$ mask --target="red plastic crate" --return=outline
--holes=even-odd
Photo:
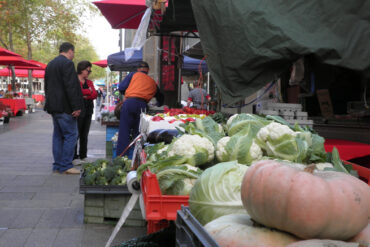
[[[144,202],[146,215],[146,219],[148,222],[148,226],[147,231],[149,233],[160,230],[162,228],[167,226],[169,224],[159,224],[160,221],[165,220],[176,220],[177,214],[177,210],[181,210],[181,205],[188,206],[189,196],[162,195],[158,182],[156,175],[147,170],[143,173],[141,181],[141,185],[143,198]]]
[[[360,178],[362,180],[368,184],[369,186],[370,184],[370,169],[367,168],[347,161],[343,161],[344,164],[347,165],[351,165],[353,170],[355,170],[357,171]]]

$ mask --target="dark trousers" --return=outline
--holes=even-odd
[[[118,157],[126,148],[130,143],[130,133],[132,133],[134,139],[139,133],[139,129],[140,117],[141,112],[145,112],[147,105],[145,101],[133,98],[127,98],[123,104],[121,110],[120,115],[119,134],[117,143],[117,147],[116,152]],[[126,155],[129,153],[127,152],[122,155]]]
[[[79,151],[78,153],[77,144],[76,144],[75,148],[75,154],[74,159],[78,158],[83,159],[87,157],[88,133],[89,134],[90,127],[91,123],[92,115],[93,114],[83,113],[78,117],[78,125],[79,139],[78,144],[79,142]]]

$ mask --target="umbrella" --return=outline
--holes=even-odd
[[[96,65],[103,68],[107,67],[107,60],[100,60],[92,63],[92,64]]]
[[[35,60],[27,60],[30,62],[39,66],[40,67],[30,66],[15,66],[15,69],[23,69],[38,70],[45,70],[47,65],[43,63],[39,62]]]
[[[40,66],[32,62],[28,61],[21,57],[15,56],[0,56],[0,65],[18,66],[27,66],[35,68],[41,67]]]
[[[113,29],[120,29],[124,28],[129,29],[137,29],[141,21],[141,19],[147,7],[144,0],[104,0],[100,1],[93,2],[99,9],[104,16],[111,25]]]
[[[15,76],[18,77],[22,77],[27,78],[28,76],[28,70],[26,69],[15,69]],[[32,77],[35,78],[44,78],[45,71],[39,70],[35,70],[33,71],[32,72]],[[0,76],[11,76],[11,70],[7,69],[9,68],[5,68],[0,70]]]
[[[18,54],[8,50],[4,48],[0,47],[0,56],[15,56],[20,57],[22,56]]]

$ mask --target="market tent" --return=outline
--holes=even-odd
[[[129,29],[137,29],[140,23],[142,17],[144,13],[147,8],[145,4],[145,0],[103,0],[94,2],[93,2],[99,9],[103,15],[108,21],[111,25],[113,29],[120,29],[124,28]]]
[[[0,56],[16,56],[20,57],[22,56],[18,54],[8,50],[4,48],[0,47]]]
[[[126,61],[125,58],[125,51],[123,51],[109,55],[107,61],[109,67],[111,71],[132,71],[136,69],[139,64],[142,60],[143,59],[142,50],[135,50],[133,55],[130,59]]]
[[[306,1],[302,0],[292,1],[277,0],[264,2],[248,0],[241,1],[205,0],[192,0],[191,3],[204,52],[207,56],[207,64],[214,80],[221,91],[223,102],[228,103],[233,103],[252,94],[261,88],[267,83],[274,80],[284,71],[288,69],[295,60],[306,55],[312,55],[319,61],[323,63],[347,68],[358,71],[363,71],[365,75],[370,76],[370,51],[369,47],[370,33],[370,1],[363,0],[343,1],[332,0],[322,1],[318,0]]]
[[[26,69],[15,69],[15,76],[18,77],[22,77],[27,78],[28,76],[28,70]],[[33,71],[32,72],[32,77],[35,78],[44,78],[45,71],[41,70],[35,70]],[[5,68],[0,70],[0,76],[11,76],[11,70],[7,68]]]
[[[46,64],[39,62],[35,60],[26,60],[34,64],[39,66],[40,67],[30,66],[15,66],[15,69],[23,69],[38,70],[45,70],[47,66]]]
[[[0,56],[0,65],[18,66],[28,66],[32,67],[37,68],[40,66],[32,62],[28,61],[21,57],[15,56]]]
[[[100,67],[105,68],[107,67],[107,60],[105,59],[106,60],[101,60],[94,62],[91,63]]]
[[[202,60],[193,58],[186,56],[184,56],[184,59],[182,69],[184,70],[196,72],[199,72],[200,68],[202,71],[202,73],[206,73],[208,72],[208,68],[205,60]]]

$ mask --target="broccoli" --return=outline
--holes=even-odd
[[[92,174],[87,174],[84,178],[85,185],[95,185],[96,178],[96,174],[94,173]]]
[[[104,176],[107,180],[107,181],[111,181],[114,177],[115,176],[117,171],[116,167],[110,166],[106,168],[103,172]]]
[[[111,182],[112,185],[125,185],[126,183],[126,174],[122,175],[117,175],[116,178],[115,176]]]
[[[109,185],[109,184],[106,178],[102,176],[98,176],[100,177],[97,177],[96,182],[97,185]]]

